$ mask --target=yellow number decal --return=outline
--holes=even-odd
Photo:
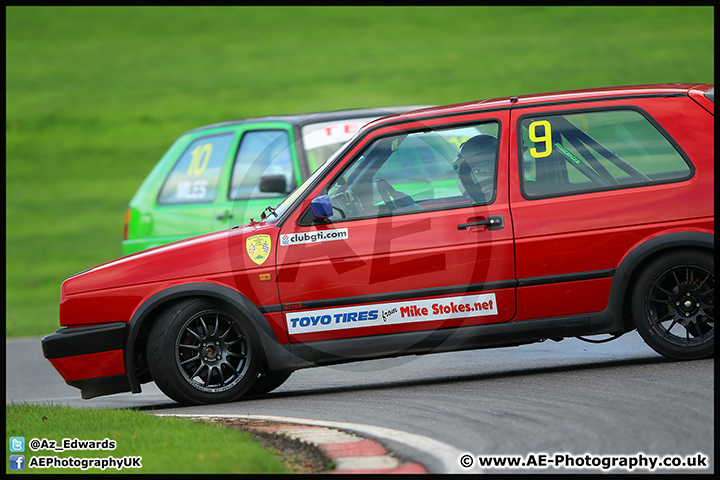
[[[539,153],[535,147],[531,148],[530,152],[533,158],[541,158],[549,156],[551,153],[552,146],[551,130],[551,126],[549,122],[545,120],[535,121],[529,125],[529,137],[531,141],[535,143],[544,142],[545,144],[545,150]],[[540,136],[535,135],[537,126],[542,126],[544,129],[544,135]]]
[[[199,145],[191,152],[192,158],[187,173],[188,176],[192,175],[196,176],[200,176],[206,168],[210,158],[212,150],[212,144],[209,143],[204,145]]]

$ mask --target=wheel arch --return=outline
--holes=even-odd
[[[609,311],[618,312],[618,318],[619,326],[622,331],[629,331],[635,329],[630,308],[633,288],[644,269],[654,260],[671,252],[684,249],[695,249],[714,253],[714,233],[699,231],[668,232],[651,238],[634,247],[623,259],[616,270],[610,292]]]
[[[261,312],[248,298],[238,291],[224,285],[213,283],[196,282],[176,285],[155,293],[143,302],[135,311],[126,328],[124,356],[125,370],[133,393],[141,393],[140,384],[150,380],[149,372],[136,372],[135,359],[138,354],[144,354],[148,331],[162,311],[179,300],[190,298],[209,298],[230,308],[248,320],[260,338],[263,360],[272,370],[289,369],[295,364],[287,346],[280,343],[270,325]]]

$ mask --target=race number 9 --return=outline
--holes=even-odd
[[[191,152],[192,158],[187,173],[188,176],[194,175],[195,176],[200,176],[206,168],[210,158],[212,150],[212,144],[208,143],[204,145],[199,145]]]
[[[530,149],[530,154],[535,158],[541,158],[549,156],[551,153],[552,146],[551,131],[551,125],[547,120],[534,121],[529,126],[529,137],[532,142],[536,143],[544,142],[545,146],[544,151],[540,152],[534,147]],[[542,125],[544,134],[539,136],[537,134],[537,127]]]

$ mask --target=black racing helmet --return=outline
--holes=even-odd
[[[482,134],[473,137],[461,144],[456,158],[453,163],[453,167],[458,175],[461,189],[465,191],[472,201],[476,203],[485,203],[491,200],[493,195],[497,145],[497,138],[487,134]],[[482,191],[484,186],[486,191]],[[488,186],[493,188],[488,190]]]

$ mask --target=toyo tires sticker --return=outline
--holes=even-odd
[[[285,317],[289,334],[295,334],[336,330],[390,324],[398,324],[483,316],[497,315],[498,311],[495,294],[491,293],[434,299],[377,304],[286,313]]]

